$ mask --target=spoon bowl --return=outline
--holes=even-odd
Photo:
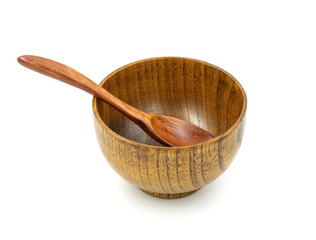
[[[199,127],[181,119],[163,115],[159,115],[155,114],[156,115],[151,115],[151,125],[154,131],[157,135],[157,138],[161,138],[163,143],[167,142],[171,146],[185,146],[197,144],[211,139],[214,137],[210,133]]]

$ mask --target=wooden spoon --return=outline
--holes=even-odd
[[[191,145],[203,142],[213,138],[211,134],[203,129],[183,120],[168,116],[163,115],[151,114],[143,112],[127,104],[111,94],[103,88],[80,73],[69,67],[58,62],[40,57],[28,55],[24,55],[17,59],[20,64],[28,68],[48,76],[59,80],[81,89],[103,100],[115,108],[139,126],[150,136],[157,141],[166,146],[174,146],[174,147]]]

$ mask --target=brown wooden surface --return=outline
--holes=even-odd
[[[28,68],[43,74],[59,80],[88,92],[108,103],[125,115],[145,131],[149,135],[157,141],[167,146],[184,146],[191,145],[203,142],[213,138],[211,134],[201,128],[183,120],[167,116],[145,113],[127,104],[111,94],[107,91],[77,71],[65,65],[49,59],[30,55],[25,55],[18,58],[18,62],[22,65]]]
[[[213,134],[215,138],[203,143],[191,146],[170,148],[164,147],[149,137],[128,119],[111,107],[98,99],[93,98],[93,106],[96,132],[101,149],[109,163],[116,172],[129,182],[155,197],[168,198],[177,198],[189,195],[212,181],[223,173],[231,163],[241,144],[245,122],[245,115],[247,102],[245,93],[241,86],[231,75],[215,66],[193,59],[167,57],[163,58],[146,59],[123,67],[114,72],[104,79],[101,84],[107,90],[127,103],[143,111],[153,114],[160,113],[183,119],[201,127]]]

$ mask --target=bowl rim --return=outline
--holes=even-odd
[[[117,138],[132,145],[135,145],[139,147],[144,147],[165,150],[170,150],[185,149],[194,147],[198,147],[204,145],[217,142],[219,140],[224,138],[237,128],[239,124],[244,118],[246,112],[247,106],[247,97],[242,85],[238,82],[236,78],[226,71],[221,68],[207,62],[193,58],[183,57],[166,56],[164,57],[156,57],[148,58],[132,62],[121,67],[115,70],[105,77],[99,84],[101,86],[111,77],[120,71],[126,68],[139,63],[153,60],[168,59],[182,59],[204,64],[211,67],[215,68],[220,71],[228,75],[238,86],[241,91],[243,98],[243,103],[242,110],[237,120],[228,130],[221,134],[207,141],[197,144],[178,147],[156,146],[137,142],[130,139],[124,137],[120,135],[107,126],[102,119],[99,114],[96,103],[97,98],[93,96],[92,104],[93,112],[95,117],[100,124],[110,132]]]

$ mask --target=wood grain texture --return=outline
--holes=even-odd
[[[176,117],[190,122],[205,129],[216,137],[200,144],[184,147],[165,148],[149,137],[128,119],[111,107],[98,99],[93,98],[93,105],[96,134],[102,151],[112,168],[127,181],[153,196],[163,198],[176,198],[188,196],[212,181],[223,173],[231,163],[241,144],[245,123],[245,115],[247,102],[245,93],[241,85],[229,74],[216,66],[194,59],[172,57],[147,59],[130,64],[115,71],[103,80],[100,85],[127,103],[143,111],[154,114],[159,113]]]

